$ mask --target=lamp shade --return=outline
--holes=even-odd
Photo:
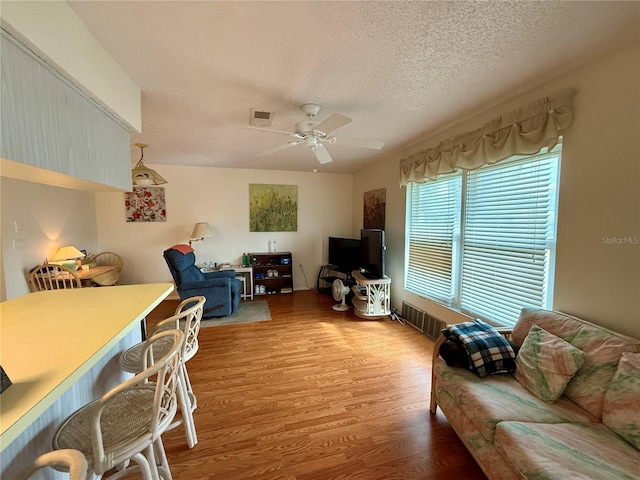
[[[134,144],[141,149],[141,158],[132,170],[132,181],[134,185],[141,186],[159,185],[168,183],[164,178],[155,171],[149,168],[145,165],[143,160],[144,154],[144,150],[148,145],[140,143]]]
[[[58,250],[52,259],[54,261],[75,259],[84,258],[86,255],[73,246],[65,246],[58,249]]]
[[[209,237],[213,237],[213,233],[210,226],[207,222],[202,222],[200,223],[196,223],[193,230],[191,235],[191,239],[200,239]]]
[[[146,186],[166,184],[167,182],[163,177],[153,170],[145,166],[144,163],[139,163],[132,171],[132,180],[135,185],[140,186]]]

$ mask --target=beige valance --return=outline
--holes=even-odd
[[[479,129],[454,136],[434,147],[410,156],[400,161],[400,187],[412,182],[422,183],[428,180],[436,180],[439,174],[450,173],[460,169],[471,170],[518,155],[530,155],[538,153],[543,147],[551,149],[557,144],[562,131],[573,122],[573,105],[574,89],[565,89],[551,96],[542,98],[524,107],[489,122]]]

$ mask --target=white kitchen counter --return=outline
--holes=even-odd
[[[140,327],[140,323],[173,289],[171,282],[141,285],[133,285],[35,292],[0,303],[0,363],[13,384],[0,395],[0,452],[4,449],[37,419],[132,330]]]

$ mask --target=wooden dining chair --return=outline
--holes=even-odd
[[[28,278],[28,282],[32,291],[39,291],[65,289],[82,288],[81,280],[75,272],[61,265],[53,264],[44,264],[35,267],[29,274]]]
[[[90,259],[90,263],[94,263],[98,266],[113,266],[118,267],[115,269],[96,276],[91,279],[92,283],[101,286],[111,286],[116,284],[122,271],[123,261],[119,255],[113,252],[106,251],[97,254]]]

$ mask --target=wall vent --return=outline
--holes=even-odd
[[[440,332],[446,324],[445,322],[414,306],[406,302],[402,302],[402,317],[406,322],[419,330],[429,337],[435,340],[440,334]]]
[[[271,127],[273,116],[273,112],[264,111],[252,108],[250,116],[250,125],[256,127],[268,128]]]

